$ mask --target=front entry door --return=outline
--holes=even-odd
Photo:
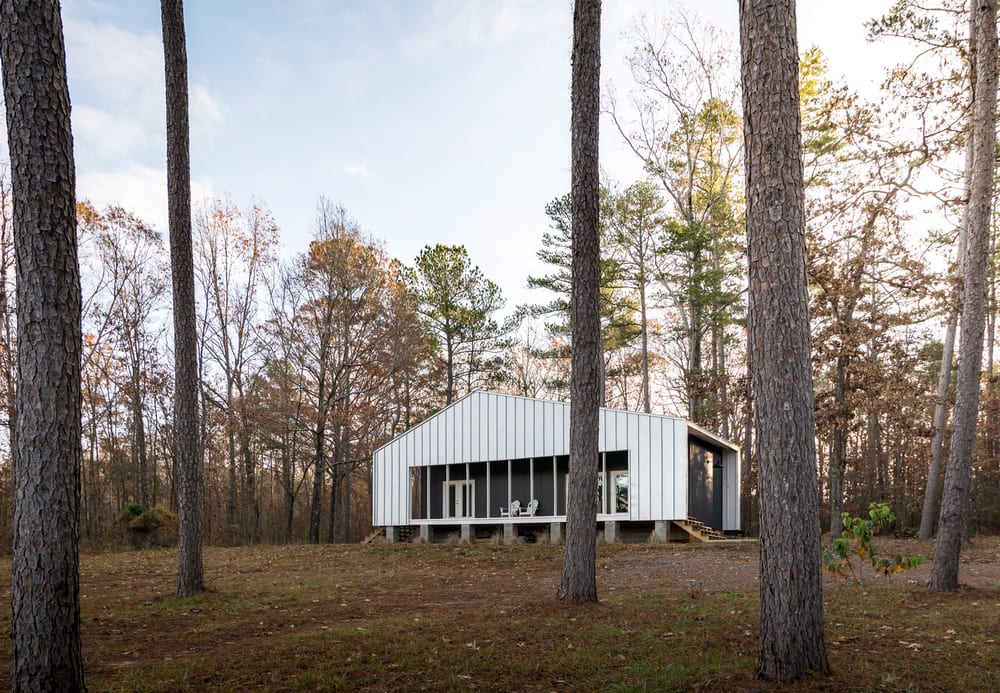
[[[448,513],[448,517],[461,518],[474,517],[474,480],[458,480],[445,483],[444,507]]]

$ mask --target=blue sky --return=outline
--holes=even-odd
[[[189,0],[186,4],[192,135],[191,157],[194,198],[227,195],[242,206],[253,197],[269,205],[281,229],[286,255],[305,249],[319,196],[343,205],[369,235],[384,242],[389,253],[409,263],[424,244],[465,243],[474,262],[503,289],[509,304],[546,299],[525,290],[526,275],[543,271],[534,256],[547,223],[544,204],[569,189],[569,97],[572,0],[471,0],[269,1]],[[139,214],[165,232],[166,211],[162,58],[158,2],[63,0],[79,194],[100,205],[116,203]],[[847,75],[854,87],[872,92],[887,65],[886,49],[865,46],[862,22],[887,7],[888,0],[800,1],[800,46],[817,44],[827,52],[833,73]],[[622,92],[629,88],[622,34],[640,11],[654,15],[670,5],[662,0],[604,0],[603,80]],[[642,175],[638,160],[625,150],[610,122],[603,122],[601,164],[606,173],[625,185]],[[689,2],[706,20],[731,33],[738,48],[736,0]]]

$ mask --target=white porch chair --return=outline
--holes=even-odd
[[[522,514],[529,516],[535,516],[539,503],[538,499],[532,499],[527,505],[524,510]]]
[[[516,517],[521,514],[520,500],[512,500],[509,505],[509,516]]]

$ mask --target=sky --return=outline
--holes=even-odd
[[[465,244],[474,263],[503,289],[509,305],[548,300],[544,293],[526,289],[526,276],[546,271],[535,255],[548,224],[545,203],[569,191],[572,0],[189,0],[185,5],[190,89],[192,182],[194,203],[213,196],[228,196],[241,207],[253,200],[267,204],[280,228],[286,257],[306,249],[320,196],[345,207],[366,234],[384,244],[389,254],[409,264],[426,243]],[[101,206],[118,203],[166,233],[165,140],[162,49],[158,3],[129,0],[64,0],[62,4],[77,172],[77,196]],[[828,56],[832,77],[842,76],[861,93],[874,96],[892,58],[890,47],[866,44],[863,22],[885,11],[891,0],[799,0],[799,48],[817,44]],[[630,47],[623,35],[641,12],[652,17],[679,5],[661,0],[605,0],[602,21],[602,84],[622,94],[632,87],[625,59]],[[601,125],[601,165],[605,175],[625,185],[642,177],[641,165],[605,116]],[[734,51],[739,49],[736,0],[703,0],[685,5],[731,36]]]

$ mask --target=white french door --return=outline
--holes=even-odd
[[[445,517],[462,518],[475,517],[475,499],[474,480],[456,480],[444,482],[443,495],[443,505]]]

